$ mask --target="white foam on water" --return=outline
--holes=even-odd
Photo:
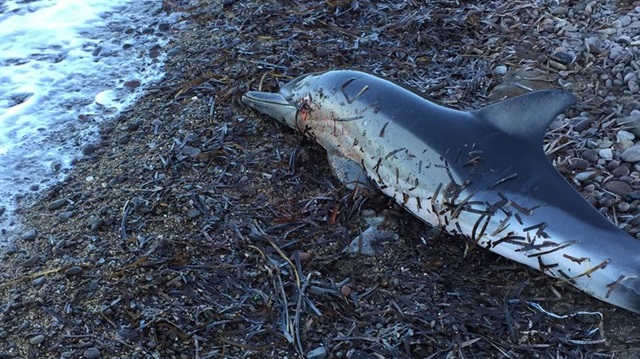
[[[160,11],[161,1],[113,0],[8,0],[0,3],[0,245],[18,225],[14,213],[20,199],[55,184],[69,171],[72,159],[79,156],[81,147],[97,136],[97,123],[115,115],[138,98],[145,86],[161,78],[163,65],[159,47],[167,44],[169,25],[173,20]]]

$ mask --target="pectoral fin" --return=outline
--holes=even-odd
[[[353,190],[358,186],[362,187],[363,186],[370,188],[374,188],[371,183],[366,173],[360,164],[352,160],[330,151],[327,151],[330,166],[334,174],[348,189]]]

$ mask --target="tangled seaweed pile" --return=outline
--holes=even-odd
[[[640,143],[640,104],[638,98],[640,3],[625,1],[574,2],[538,1],[429,1],[275,1],[237,2],[224,0],[185,4],[165,2],[165,11],[189,10],[188,28],[175,36],[165,80],[116,121],[103,125],[101,140],[89,155],[79,160],[73,174],[21,213],[28,229],[3,252],[0,263],[0,353],[0,357],[103,358],[292,358],[528,357],[579,358],[635,357],[640,351],[640,318],[593,299],[567,285],[481,250],[464,257],[464,240],[438,235],[376,193],[350,193],[332,178],[323,150],[271,121],[257,118],[236,100],[248,89],[276,90],[279,84],[299,74],[335,68],[350,68],[380,74],[419,89],[447,106],[469,109],[524,90],[563,87],[579,95],[580,102],[554,124],[544,146],[551,159],[594,205],[634,236],[638,236],[640,160],[633,156]],[[401,241],[387,248],[385,255],[374,258],[341,253],[343,248],[359,233],[363,210],[388,211],[399,218]]]

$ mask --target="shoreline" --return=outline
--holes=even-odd
[[[95,358],[292,357],[351,357],[356,355],[441,356],[469,351],[493,357],[507,351],[519,355],[571,353],[588,357],[632,358],[640,352],[639,317],[596,300],[570,287],[482,250],[465,257],[463,240],[431,235],[420,222],[377,196],[355,198],[332,177],[323,150],[300,139],[282,126],[257,117],[237,101],[248,88],[276,89],[283,78],[328,67],[347,67],[383,73],[421,89],[445,85],[432,93],[440,101],[465,109],[490,101],[478,95],[510,93],[521,87],[559,86],[566,84],[583,99],[557,125],[554,139],[584,138],[586,142],[614,136],[615,118],[630,116],[634,94],[614,93],[592,99],[588,68],[563,76],[557,69],[522,80],[522,67],[535,67],[534,56],[526,52],[509,54],[497,50],[518,45],[497,28],[482,28],[486,35],[455,20],[465,12],[468,20],[488,16],[493,9],[437,8],[427,17],[424,8],[389,9],[363,3],[359,10],[331,7],[323,1],[305,3],[295,10],[277,2],[223,5],[213,1],[202,3],[192,11],[188,25],[165,50],[180,47],[167,62],[166,77],[118,118],[100,126],[100,141],[91,155],[80,158],[67,178],[22,212],[24,227],[35,235],[17,239],[0,254],[0,340],[9,344],[0,354],[15,357]],[[401,220],[400,242],[378,258],[341,253],[361,227],[360,209],[389,210]],[[554,152],[560,172],[574,176],[598,165],[584,157],[597,149],[565,146]],[[460,34],[504,41],[504,45],[483,48],[486,64],[471,56],[453,57],[464,49]],[[506,9],[525,21],[541,18],[534,10],[506,4]],[[581,191],[602,206],[598,183],[584,182]],[[416,46],[411,34],[446,41],[450,45]],[[513,68],[501,76],[492,70],[477,78],[478,70],[495,65]],[[545,310],[570,317],[552,319],[525,302],[539,302]],[[587,11],[567,8],[553,15],[564,20]],[[626,104],[622,110],[615,110],[611,96]],[[513,27],[525,40],[529,27]],[[584,118],[583,131],[568,132]],[[611,124],[599,133],[598,118]],[[604,317],[581,315],[581,311],[600,312]],[[385,14],[387,34],[379,31]],[[283,29],[294,33],[292,38],[281,37]],[[437,69],[448,76],[428,76]],[[351,29],[366,26],[363,35]],[[390,40],[402,41],[406,51]],[[617,117],[608,117],[608,111],[618,111]],[[618,213],[621,223],[632,223]],[[566,158],[584,160],[577,165]]]

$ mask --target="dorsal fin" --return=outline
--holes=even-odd
[[[541,143],[546,130],[556,116],[575,103],[576,99],[572,93],[560,90],[544,90],[530,93],[502,101],[473,112],[478,117],[494,126],[504,132],[512,136],[536,143]]]

